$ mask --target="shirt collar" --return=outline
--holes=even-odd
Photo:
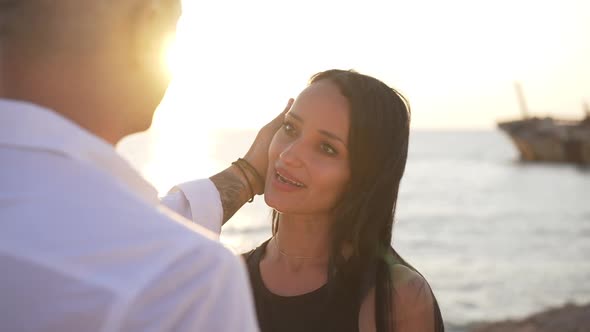
[[[152,204],[158,204],[157,191],[125,160],[117,153],[113,146],[57,113],[43,107],[28,102],[4,99],[0,99],[0,146],[6,146],[24,149],[46,151],[59,154],[77,161],[91,165],[112,176],[132,192]]]

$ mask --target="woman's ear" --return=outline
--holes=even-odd
[[[140,66],[152,70],[161,70],[165,63],[165,54],[167,43],[175,37],[177,23],[181,13],[181,5],[180,0],[148,0],[146,1],[137,1],[137,5],[132,14],[133,31],[134,61]]]

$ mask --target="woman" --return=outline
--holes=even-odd
[[[272,238],[245,256],[252,283],[261,331],[444,331],[441,315],[435,299],[425,279],[400,257],[391,246],[393,222],[399,188],[407,159],[410,113],[405,99],[397,92],[376,79],[352,71],[330,70],[313,76],[308,87],[300,94],[285,118],[282,128],[275,134],[269,149],[269,161],[264,193],[266,202],[273,210]]]

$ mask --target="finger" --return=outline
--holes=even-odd
[[[281,114],[283,114],[283,115],[287,113],[291,108],[294,102],[294,99],[293,98],[289,98],[288,102],[285,108]]]
[[[273,125],[281,124],[283,121],[286,114],[291,108],[294,102],[294,98],[290,98],[286,106],[283,111],[274,118],[268,125]]]

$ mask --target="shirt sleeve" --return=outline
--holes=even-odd
[[[167,195],[161,198],[161,203],[165,206],[184,217],[217,234],[220,234],[222,222],[223,214],[221,199],[216,187],[210,179],[202,179],[188,182],[177,185],[170,190]]]
[[[215,244],[205,249],[191,250],[185,253],[168,265],[137,294],[127,307],[121,321],[119,331],[177,331],[181,332],[208,331],[235,331],[254,332],[259,331],[255,315],[253,299],[248,282],[245,266],[241,259],[219,244]]]

